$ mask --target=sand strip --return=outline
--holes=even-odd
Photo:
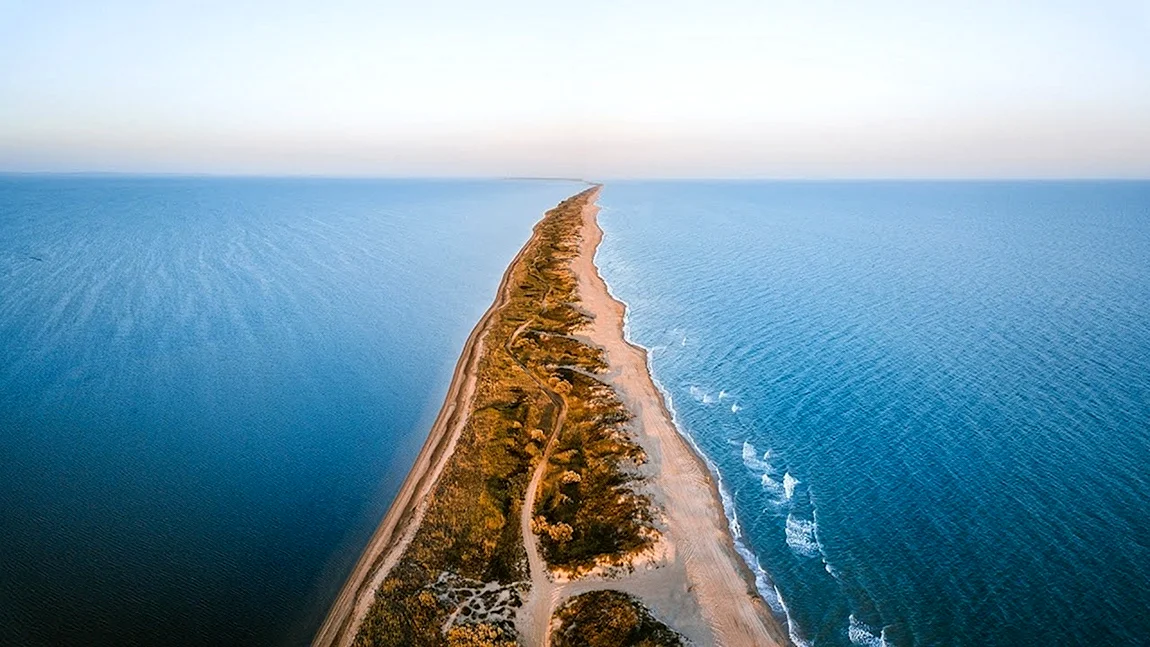
[[[597,222],[598,206],[591,205],[585,210],[580,253],[574,264],[582,306],[595,317],[593,323],[581,336],[606,350],[610,371],[606,378],[635,417],[631,428],[650,459],[643,470],[648,476],[647,491],[663,515],[664,554],[647,568],[639,567],[634,574],[586,588],[613,588],[637,594],[660,619],[698,644],[740,646],[790,645],[786,633],[755,590],[753,575],[736,551],[716,484],[705,464],[677,429],[648,370],[646,350],[626,342],[623,332],[625,306],[611,296],[593,260],[603,234]],[[654,576],[661,571],[667,576]]]
[[[530,647],[545,645],[552,612],[566,598],[596,589],[615,589],[638,596],[657,617],[698,645],[771,646],[790,644],[782,627],[754,589],[753,575],[735,550],[716,485],[705,464],[675,426],[650,375],[645,350],[623,339],[624,306],[610,295],[593,259],[602,236],[597,220],[597,189],[584,206],[579,256],[573,262],[582,306],[595,320],[578,336],[605,350],[610,369],[603,379],[613,387],[634,416],[632,430],[649,457],[642,469],[647,478],[643,488],[660,511],[662,539],[654,555],[637,561],[633,572],[619,576],[592,575],[571,581],[536,576],[516,623]],[[505,273],[495,301],[474,329],[456,368],[446,400],[428,438],[402,488],[339,595],[313,644],[317,646],[350,645],[379,585],[403,553],[423,518],[428,498],[452,454],[467,417],[484,336],[494,313],[505,303],[510,273],[532,241],[528,241]]]

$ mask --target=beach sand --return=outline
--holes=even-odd
[[[661,620],[697,645],[760,646],[789,645],[786,633],[755,590],[751,572],[735,550],[717,488],[707,466],[677,430],[648,371],[646,352],[623,339],[624,305],[611,296],[593,261],[602,233],[597,222],[596,189],[584,208],[580,252],[574,263],[581,305],[595,319],[579,336],[605,350],[610,369],[602,378],[614,387],[633,415],[632,431],[649,458],[641,469],[646,478],[642,487],[658,509],[660,538],[654,550],[636,559],[630,572],[608,575],[596,573],[572,580],[542,574],[533,567],[532,587],[516,617],[523,645],[547,645],[551,614],[565,599],[591,590],[612,589],[636,595]],[[424,513],[427,497],[452,452],[463,425],[475,383],[475,370],[484,334],[492,314],[503,304],[508,274],[504,276],[497,298],[471,335],[453,377],[448,397],[427,441],[400,492],[341,593],[313,645],[350,645],[380,583],[402,554]]]
[[[583,241],[575,266],[582,306],[595,317],[592,324],[583,334],[588,341],[605,349],[611,372],[605,377],[635,417],[632,430],[647,454],[647,491],[663,515],[664,554],[656,571],[666,571],[666,578],[649,578],[630,587],[625,577],[615,586],[604,583],[604,588],[617,588],[638,595],[659,618],[698,644],[739,645],[788,645],[785,631],[756,592],[752,573],[736,552],[715,482],[706,465],[677,429],[650,374],[645,350],[624,340],[624,305],[612,297],[593,260],[603,234],[597,222],[598,206],[591,204],[584,211]]]

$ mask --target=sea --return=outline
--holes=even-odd
[[[649,350],[649,364],[682,433],[702,451],[718,479],[739,550],[756,574],[758,588],[786,624],[795,645],[1113,646],[1150,644],[1150,182],[608,182],[600,199],[605,237],[596,259],[613,293],[628,304],[627,336]]]
[[[46,645],[306,645],[409,469],[441,404],[466,337],[493,299],[501,275],[544,211],[584,185],[558,181],[410,181],[172,177],[0,175],[0,644],[27,647]]]
[[[614,294],[629,304],[627,336],[650,350],[650,366],[682,431],[715,472],[740,553],[796,645],[1150,645],[1150,182],[608,182],[600,199],[605,239],[596,258]],[[584,185],[559,181],[452,181],[0,175],[0,645],[306,645],[404,478],[442,402],[464,340],[492,299],[502,272],[543,212]]]

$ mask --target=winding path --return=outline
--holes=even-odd
[[[568,408],[566,398],[552,389],[520,360],[512,350],[513,344],[536,318],[532,318],[519,326],[508,339],[504,348],[515,362],[537,385],[548,397],[556,407],[557,413],[540,458],[535,466],[526,488],[520,514],[520,530],[529,565],[530,590],[526,597],[524,605],[516,615],[518,632],[524,644],[546,646],[549,640],[549,620],[559,592],[549,575],[547,566],[539,549],[538,538],[532,530],[534,503],[556,441],[565,422]],[[553,287],[549,283],[539,310],[544,310]]]

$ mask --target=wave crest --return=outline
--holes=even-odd
[[[793,552],[803,557],[813,558],[820,555],[821,549],[816,536],[816,524],[813,520],[801,519],[792,513],[787,516],[785,529],[786,537],[786,542]]]
[[[870,626],[857,619],[853,614],[850,614],[848,624],[848,637],[851,643],[865,647],[885,647],[886,643],[881,634],[882,630]]]

